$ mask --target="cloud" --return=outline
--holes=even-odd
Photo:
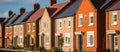
[[[8,17],[8,11],[4,12],[4,13],[0,15],[0,17]]]

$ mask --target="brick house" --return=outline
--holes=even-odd
[[[106,37],[105,35],[106,33],[105,28],[106,26],[105,22],[106,24],[105,10],[112,2],[114,0],[82,0],[81,5],[80,5],[76,14],[75,21],[75,32],[76,30],[75,34],[76,38],[75,36],[75,42],[76,46],[75,44],[77,50],[80,51],[86,51],[99,52],[103,52],[105,51],[106,41],[105,42]],[[98,4],[99,2],[99,6]]]
[[[5,17],[0,17],[0,47],[3,47],[3,41],[4,43],[3,39],[4,35],[3,36],[4,31],[3,33],[4,29],[3,26],[4,28],[3,23],[3,22],[5,19]]]
[[[25,25],[25,35],[29,36],[29,39],[27,41],[29,42],[28,46],[29,44],[31,46],[33,43],[34,40],[36,42],[34,42],[37,47],[38,47],[40,42],[39,41],[39,21],[41,18],[43,14],[44,10],[44,8],[42,8],[38,9],[34,14],[32,14],[26,22]]]
[[[17,18],[17,19],[13,24],[12,22],[13,29],[14,27],[13,32],[14,30],[13,35],[13,45],[16,46],[24,47],[24,43],[26,46],[26,42],[28,41],[24,41],[25,39],[23,38],[27,36],[25,36],[24,26],[24,22],[32,15],[33,11],[27,11],[26,13],[24,8],[21,8],[20,11],[21,16]]]
[[[15,15],[11,17],[10,18],[6,24],[5,25],[5,41],[4,39],[5,43],[5,46],[6,48],[10,46],[13,46],[12,41],[13,31],[13,27],[11,25],[17,18],[18,17],[20,16],[18,15],[13,14]]]
[[[55,16],[55,47],[60,48],[60,41],[63,41],[62,50],[66,52],[73,52],[75,49],[75,43],[74,38],[75,40],[75,33],[74,35],[75,29],[75,20],[74,22],[75,18],[75,14],[78,9],[79,6],[81,2],[81,0],[69,0],[69,4],[71,4],[65,7],[67,8],[63,8],[65,9],[61,11],[63,12],[61,12]],[[64,40],[59,40],[62,38]]]
[[[54,39],[55,41],[54,36],[55,38],[54,31],[54,19],[53,21],[54,16],[62,10],[63,10],[64,7],[67,6],[68,2],[60,3],[56,4],[56,0],[50,0],[50,6],[45,8],[44,14],[43,15],[39,21],[39,34],[40,40],[39,38],[40,44],[40,46],[45,48],[46,49],[50,50],[51,48],[55,46],[55,44]]]
[[[119,0],[115,0],[117,1],[115,2],[111,5],[110,4],[109,8],[106,9],[106,49],[111,51],[112,52],[116,51],[120,51],[120,41],[119,39],[120,37],[119,33],[120,31],[119,32],[120,27],[119,29],[120,25],[119,23],[120,21],[119,22],[120,17],[119,19],[120,13],[120,4],[119,6],[120,2]]]

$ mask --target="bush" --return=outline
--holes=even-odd
[[[15,46],[15,47],[12,48],[14,49],[21,49],[23,48],[19,46]]]
[[[28,46],[30,47],[24,47],[24,50],[34,50],[34,47],[32,46]]]
[[[9,46],[9,47],[6,48],[8,49],[13,49],[13,46]]]

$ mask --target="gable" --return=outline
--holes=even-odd
[[[41,19],[41,21],[45,21],[49,19],[50,19],[50,15],[48,13],[47,9],[45,9],[43,15]]]
[[[96,10],[96,9],[93,5],[90,0],[82,0],[82,1],[78,9],[77,13],[82,12],[90,12]]]

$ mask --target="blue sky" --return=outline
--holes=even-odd
[[[49,1],[51,0],[0,0],[0,16],[4,16],[2,17],[6,16],[8,11],[11,10],[16,13],[18,13],[19,9],[19,8],[23,7],[26,8],[27,11],[29,11],[33,9],[33,4],[37,2],[37,3],[41,3],[40,4],[41,9],[43,7],[49,6]],[[66,0],[57,0],[57,3],[68,1]]]

